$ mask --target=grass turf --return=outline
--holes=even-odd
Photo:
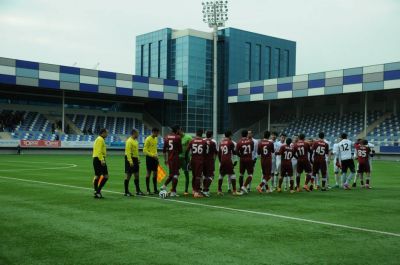
[[[142,198],[125,198],[121,194],[104,192],[105,200],[93,200],[91,190],[33,182],[25,182],[3,177],[8,177],[90,188],[93,175],[90,156],[64,155],[25,155],[21,156],[1,155],[0,160],[0,264],[398,264],[400,259],[400,237],[305,222],[249,213],[179,203],[169,200]],[[349,191],[333,189],[327,193],[319,192],[290,194],[286,193],[262,195],[253,192],[247,196],[235,197],[228,195],[221,197],[215,196],[216,180],[212,185],[213,198],[199,200],[181,197],[176,200],[301,218],[395,233],[400,234],[400,181],[399,177],[400,163],[394,162],[374,161],[373,190],[356,189]],[[112,191],[123,192],[123,157],[109,156],[108,161],[110,180],[104,189]],[[145,162],[141,158],[141,186],[144,191]],[[257,162],[256,176],[253,181],[253,189],[258,184],[260,168]],[[182,173],[177,191],[182,193],[184,178]],[[77,167],[66,168],[67,164],[76,164]],[[133,180],[130,188],[133,192]]]

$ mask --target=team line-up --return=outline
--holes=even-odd
[[[263,139],[255,141],[252,131],[245,130],[241,132],[241,138],[237,143],[232,140],[232,131],[226,131],[223,139],[217,144],[213,137],[213,132],[207,131],[205,137],[202,129],[198,129],[194,138],[185,133],[181,127],[176,125],[171,128],[171,133],[164,138],[163,154],[165,163],[168,168],[168,175],[162,187],[158,191],[159,158],[157,149],[159,129],[153,127],[151,135],[145,139],[143,152],[146,157],[146,194],[158,194],[163,198],[168,196],[176,197],[179,171],[183,170],[185,177],[185,196],[189,196],[189,171],[192,171],[192,193],[195,198],[210,197],[210,186],[214,180],[215,160],[219,159],[218,195],[223,195],[222,186],[224,177],[228,175],[228,193],[237,196],[249,193],[257,160],[260,160],[262,175],[261,181],[256,188],[259,193],[282,192],[282,185],[289,186],[290,193],[305,191],[309,192],[315,189],[325,191],[329,190],[328,167],[333,154],[336,188],[342,187],[346,190],[350,189],[350,184],[354,176],[353,188],[359,176],[362,186],[370,190],[371,172],[371,158],[374,154],[373,146],[366,140],[359,139],[354,145],[348,138],[346,133],[342,133],[336,143],[331,147],[323,132],[319,132],[318,139],[306,139],[304,134],[295,135],[292,139],[281,133],[279,141],[276,133],[264,132]],[[133,196],[129,189],[129,183],[133,174],[136,195],[146,195],[140,189],[139,180],[139,145],[137,139],[140,133],[134,128],[125,143],[125,163],[124,196]],[[101,129],[93,147],[93,164],[95,175],[93,182],[94,192],[94,198],[103,198],[101,191],[108,180],[109,176],[106,160],[106,148],[105,139],[108,134],[107,129]],[[239,171],[238,190],[234,169],[239,161]],[[305,180],[301,188],[301,176],[304,172]],[[354,161],[358,160],[357,175]],[[152,180],[153,193],[150,188],[150,180]],[[172,186],[169,192],[166,191],[169,184]],[[364,186],[364,173],[366,177],[366,181]]]

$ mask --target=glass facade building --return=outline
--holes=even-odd
[[[212,129],[213,77],[213,47],[212,34],[194,30],[175,30],[167,28],[161,30],[141,35],[136,37],[136,74],[145,76],[181,80],[184,86],[183,94],[183,101],[179,103],[164,103],[161,119],[166,126],[174,124],[179,124],[186,128],[188,133],[194,133],[197,128]],[[268,79],[295,75],[296,46],[295,42],[232,28],[227,28],[219,31],[218,52],[218,121],[219,134],[229,128],[230,121],[228,99],[228,88],[230,84]]]

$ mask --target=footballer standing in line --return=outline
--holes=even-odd
[[[270,131],[265,131],[264,134],[264,138],[259,141],[257,151],[261,158],[261,159],[262,179],[261,183],[256,188],[259,193],[262,193],[265,189],[267,193],[268,192],[270,191],[268,186],[268,182],[271,177],[272,167],[272,155],[274,152],[274,146],[273,141],[269,139],[270,135]]]
[[[366,175],[366,181],[365,188],[370,189],[370,167],[369,158],[371,151],[370,147],[368,145],[368,141],[366,140],[361,140],[359,144],[356,149],[356,158],[358,161],[358,168],[357,173],[359,174],[361,183],[361,187],[364,187],[364,172]]]
[[[129,183],[133,174],[134,176],[134,182],[136,190],[136,195],[139,196],[145,195],[140,191],[139,180],[139,145],[137,139],[139,135],[138,130],[134,129],[131,132],[131,136],[126,140],[125,147],[125,172],[126,176],[124,182],[124,190],[125,188],[124,196],[130,197],[132,195],[129,190]]]
[[[159,129],[157,128],[153,128],[152,130],[152,134],[145,139],[143,151],[146,157],[146,184],[147,194],[150,195],[152,194],[150,190],[150,177],[153,172],[153,177],[152,179],[154,191],[154,195],[159,193],[157,187],[157,173],[159,162],[158,157],[158,153],[157,149],[158,145],[158,141]]]
[[[240,185],[242,191],[246,193],[248,193],[247,185],[251,182],[254,170],[254,163],[252,157],[253,152],[254,148],[254,142],[250,139],[248,137],[248,130],[243,130],[241,134],[243,136],[242,137],[238,142],[236,146],[236,154],[239,156],[240,160],[240,166],[239,187]],[[247,177],[245,181],[244,180],[244,175],[246,171],[247,173]]]
[[[327,168],[326,157],[329,153],[329,145],[324,141],[325,134],[321,131],[318,136],[319,138],[318,140],[314,141],[312,149],[313,151],[313,176],[315,177],[319,172],[321,173],[322,185],[321,191],[326,191],[327,189]]]
[[[252,154],[253,164],[253,172],[255,168],[258,156],[258,140],[254,139],[253,131],[252,130],[248,130],[248,138],[253,141],[254,147]],[[248,191],[250,192],[251,186],[252,181],[251,180],[247,186]]]
[[[192,171],[192,182],[193,198],[202,198],[203,196],[200,190],[201,188],[201,181],[203,172],[205,153],[207,148],[205,139],[203,139],[203,129],[198,129],[196,133],[196,137],[192,139],[187,148],[185,152],[185,157],[189,164]],[[191,158],[189,162],[189,153],[191,153]]]
[[[207,131],[205,140],[206,142],[206,148],[204,162],[203,173],[204,177],[203,184],[203,195],[207,197],[211,196],[210,195],[209,188],[214,178],[215,167],[215,163],[216,155],[218,154],[216,141],[212,138],[213,136],[213,132],[211,131]]]
[[[231,138],[232,136],[232,131],[225,131],[225,137],[220,142],[218,152],[218,158],[220,162],[218,185],[218,195],[223,196],[222,187],[223,179],[226,174],[231,182],[232,190],[232,194],[235,196],[239,196],[243,194],[241,192],[237,192],[236,187],[236,177],[234,171],[234,164],[232,160],[235,153],[235,145]]]
[[[93,182],[94,188],[94,198],[97,199],[103,198],[101,191],[104,186],[109,178],[107,165],[105,160],[106,156],[106,148],[105,139],[108,135],[107,129],[103,128],[99,130],[99,135],[94,142],[93,149],[93,155],[92,153],[93,160],[93,164],[95,175]]]
[[[185,151],[187,150],[188,146],[192,139],[192,137],[188,134],[185,133],[183,128],[181,126],[180,131],[180,135],[181,139],[182,147],[183,152],[179,154],[180,163],[180,167],[183,171],[185,176],[185,187],[184,196],[188,196],[189,194],[188,190],[189,186],[189,173],[188,164],[185,155]]]
[[[287,137],[286,142],[286,143],[281,146],[279,151],[278,153],[281,157],[280,175],[278,187],[277,192],[281,192],[282,190],[282,184],[284,180],[285,177],[289,178],[290,186],[290,193],[294,193],[294,187],[293,172],[292,159],[294,155],[294,151],[291,144],[292,144],[292,139]]]
[[[178,182],[180,164],[179,155],[182,151],[182,146],[180,134],[180,126],[176,125],[172,127],[172,132],[164,138],[164,145],[163,150],[165,163],[169,169],[169,175],[161,189],[164,191],[171,181],[172,182],[172,186],[170,194],[171,197],[177,197],[176,189]]]
[[[355,166],[352,154],[352,147],[353,145],[351,141],[347,139],[347,135],[346,133],[342,133],[341,137],[341,141],[338,143],[336,151],[335,151],[338,155],[341,161],[340,162],[342,170],[342,174],[341,179],[343,184],[343,188],[346,190],[350,190],[349,184],[355,174]],[[346,174],[349,169],[350,171],[349,175]]]
[[[299,139],[296,144],[295,142],[294,148],[294,152],[297,159],[297,165],[296,169],[297,171],[296,180],[297,192],[300,192],[300,185],[301,175],[304,171],[306,175],[306,177],[304,188],[305,190],[309,191],[308,184],[309,183],[311,179],[311,175],[312,171],[310,162],[309,158],[311,153],[311,149],[309,144],[305,141],[305,137],[304,133],[299,135]]]

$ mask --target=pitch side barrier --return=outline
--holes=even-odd
[[[93,142],[77,141],[62,141],[40,140],[6,140],[0,139],[0,154],[67,154],[91,154],[93,146]],[[124,152],[125,144],[124,142],[114,142],[112,143],[107,143],[107,151],[112,154],[113,153],[120,153]],[[143,145],[141,142],[139,145],[139,150],[142,151],[143,149]],[[162,146],[163,145],[159,144],[158,148],[161,152]]]

